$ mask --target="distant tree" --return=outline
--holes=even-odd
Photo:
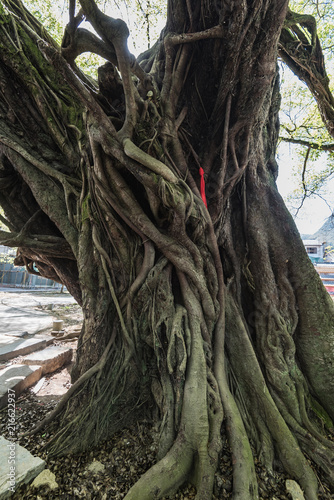
[[[323,2],[313,1],[296,0],[289,3],[290,8],[299,13],[300,23],[288,32],[284,30],[282,34],[282,43],[280,47],[280,55],[291,70],[283,69],[283,76],[280,141],[291,144],[291,158],[293,165],[291,169],[294,174],[294,185],[291,191],[291,203],[295,208],[294,213],[300,209],[307,198],[317,196],[322,197],[333,211],[332,200],[326,196],[326,189],[329,180],[333,178],[334,170],[334,151],[333,128],[334,104],[332,78],[333,73],[334,49],[332,34],[334,19],[334,10],[333,3],[328,1]],[[321,40],[323,51],[318,52],[316,47],[320,44],[317,35]],[[326,71],[324,64],[323,55],[326,59]],[[315,55],[313,59],[309,57],[311,53]],[[286,50],[287,43],[290,49]]]
[[[84,322],[72,375],[73,385],[46,423],[56,419],[58,427],[49,453],[66,453],[84,450],[137,419],[150,417],[161,423],[157,463],[129,490],[126,500],[156,499],[173,493],[188,479],[197,487],[197,499],[210,499],[225,434],[230,442],[233,467],[233,498],[242,500],[259,498],[253,452],[269,471],[281,464],[288,475],[300,483],[308,500],[317,499],[317,479],[310,462],[316,464],[328,482],[334,484],[334,446],[328,435],[334,415],[334,307],[306,253],[292,219],[276,189],[277,168],[275,154],[279,130],[278,115],[280,104],[277,52],[312,70],[310,88],[323,108],[323,118],[331,131],[331,116],[326,95],[327,84],[321,49],[312,21],[288,11],[286,0],[222,1],[168,0],[166,26],[153,46],[136,59],[127,51],[128,28],[124,22],[104,14],[92,0],[80,0],[80,10],[76,12],[74,0],[69,2],[69,19],[60,48],[19,0],[4,0],[0,6],[0,199],[8,229],[0,240],[19,249],[17,262],[65,284],[83,308]],[[98,83],[77,67],[76,58],[89,50],[108,61],[98,69]],[[79,26],[86,17],[98,35]]]

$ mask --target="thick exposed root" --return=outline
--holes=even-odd
[[[245,498],[254,499],[258,498],[258,490],[256,477],[253,457],[249,441],[241,415],[234,398],[228,386],[224,366],[221,362],[221,356],[218,356],[215,365],[215,371],[217,379],[221,398],[226,418],[226,427],[232,452],[233,474],[234,483],[233,494],[233,498],[240,500]]]
[[[254,464],[254,460],[248,437],[238,408],[226,384],[220,384],[221,390],[221,395],[226,416],[226,425],[228,437],[232,452],[233,474],[234,487],[233,488],[233,500],[242,500],[246,498],[251,499],[258,499],[258,489]]]
[[[180,322],[185,313],[188,317],[188,322],[191,335],[185,339],[188,344],[184,353],[188,352],[187,358],[180,361],[187,365],[183,396],[181,417],[178,434],[171,448],[161,460],[155,465],[134,485],[126,496],[126,500],[156,499],[175,492],[182,483],[189,479],[196,485],[197,491],[196,500],[206,500],[211,498],[214,481],[214,476],[218,463],[218,455],[221,448],[220,429],[222,421],[222,409],[218,394],[218,386],[212,373],[208,370],[201,331],[202,316],[199,304],[193,293],[185,276],[179,272],[179,277],[185,300],[185,309],[179,309],[172,327],[172,333],[176,334],[179,330]],[[170,337],[170,342],[175,342],[174,337]]]
[[[317,500],[317,480],[312,470],[300,449],[288,426],[282,417],[269,392],[264,378],[261,371],[252,346],[237,308],[230,299],[227,306],[227,345],[229,357],[232,361],[233,368],[243,393],[244,401],[248,409],[248,415],[253,416],[255,426],[258,413],[264,421],[268,430],[273,449],[271,454],[272,458],[276,452],[285,469],[302,487],[308,500]],[[243,357],[244,363],[234,362]],[[258,428],[259,434],[262,428]]]
[[[172,448],[167,455],[144,474],[134,486],[130,489],[124,500],[154,500],[173,493],[186,481],[189,475],[193,461],[193,451],[190,445],[187,445],[186,441],[180,433]]]

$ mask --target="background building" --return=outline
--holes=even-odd
[[[325,244],[319,241],[320,240],[310,239],[305,239],[307,240],[303,240],[304,245],[307,253],[313,263],[317,263],[325,261],[324,260],[324,256]]]

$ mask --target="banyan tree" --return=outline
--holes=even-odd
[[[0,231],[1,242],[18,248],[16,264],[25,265],[29,271],[62,282],[82,307],[84,320],[72,375],[73,386],[43,425],[57,422],[57,431],[49,448],[52,454],[76,453],[97,444],[129,423],[150,417],[159,423],[159,444],[156,462],[129,491],[125,500],[157,499],[173,493],[187,480],[195,486],[198,500],[211,498],[224,435],[228,438],[233,463],[233,499],[258,499],[254,457],[271,472],[278,464],[301,486],[307,500],[318,499],[314,464],[330,484],[334,483],[334,444],[330,436],[334,407],[334,306],[304,249],[300,235],[276,187],[278,171],[275,155],[279,128],[280,84],[277,60],[281,57],[312,91],[329,134],[334,134],[334,103],[313,18],[289,11],[287,0],[168,0],[166,24],[154,46],[136,58],[128,50],[129,31],[125,22],[103,13],[93,0],[69,1],[69,19],[60,47],[19,0],[2,0],[0,7],[0,201],[7,230]],[[96,80],[80,70],[75,58],[88,51],[104,58]],[[89,30],[81,26],[84,19],[93,27]]]

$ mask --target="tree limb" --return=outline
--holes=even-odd
[[[32,234],[28,236],[24,232],[14,233],[0,230],[0,243],[10,247],[27,247],[42,252],[43,254],[55,257],[64,258],[75,260],[74,256],[67,241],[63,238],[49,235],[44,235]]]
[[[322,151],[333,151],[334,149],[334,143],[330,144],[320,144],[316,142],[309,141],[301,139],[285,137],[280,135],[279,139],[282,141],[290,143],[297,144],[308,147],[308,148],[317,150]]]
[[[324,59],[319,39],[316,33],[316,24],[312,16],[306,16],[297,14],[289,11],[287,17],[286,23],[282,30],[279,43],[279,54],[283,60],[295,74],[301,80],[306,83],[316,101],[323,121],[329,134],[334,138],[334,98],[329,87],[329,79],[325,70]],[[311,41],[305,40],[304,35],[302,36],[298,25],[307,29],[311,35]]]

